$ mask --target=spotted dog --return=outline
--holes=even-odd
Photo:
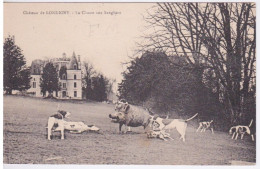
[[[55,124],[56,125],[57,125],[59,129],[59,130],[61,133],[61,139],[64,139],[64,118],[68,118],[69,117],[71,113],[66,111],[60,110],[56,113],[57,114],[51,115],[48,119],[48,123],[47,127],[48,133],[48,140],[51,140],[52,130]]]
[[[94,131],[98,132],[100,129],[97,127],[93,125],[87,125],[82,122],[69,122],[65,121],[64,120],[63,125],[64,130],[67,130],[71,132],[69,133],[82,133],[86,131]],[[53,131],[61,131],[62,129],[62,127],[58,126],[60,127],[58,127]]]
[[[254,135],[251,133],[250,128],[253,122],[253,118],[248,126],[243,125],[239,125],[231,127],[229,131],[229,134],[232,135],[232,139],[233,139],[237,140],[239,133],[241,136],[241,141],[246,133],[247,134],[251,136],[252,141],[254,141]]]
[[[170,137],[170,134],[165,132],[165,130],[151,130],[147,132],[147,138],[159,138],[165,141],[168,141],[164,138],[170,138],[171,140],[175,140],[174,139]]]
[[[176,129],[179,133],[181,135],[180,139],[182,139],[184,143],[185,141],[185,137],[187,125],[187,122],[191,120],[197,116],[198,114],[197,112],[195,115],[190,118],[186,120],[180,119],[165,119],[158,117],[153,116],[151,120],[152,122],[153,130],[161,130],[159,131],[165,130]],[[154,127],[155,123],[158,127],[155,129]]]
[[[214,134],[213,125],[212,126],[213,120],[209,121],[211,122],[206,121],[202,122],[199,123],[199,126],[197,130],[196,131],[197,133],[200,129],[200,132],[204,132],[208,129],[210,129],[212,133],[213,134]]]

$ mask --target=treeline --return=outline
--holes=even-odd
[[[102,74],[97,72],[91,63],[87,62],[83,62],[83,64],[82,68],[83,74],[82,80],[83,88],[82,86],[83,97],[90,100],[101,101],[106,101],[108,100],[108,96],[110,93],[114,93],[112,89],[115,82],[115,80],[107,78]]]
[[[181,56],[168,56],[164,53],[160,52],[146,52],[139,58],[133,59],[127,69],[123,74],[123,79],[119,86],[120,99],[125,99],[130,103],[148,108],[154,113],[175,116],[190,116],[198,112],[200,121],[213,119],[220,130],[230,125],[230,113],[227,108],[225,98],[219,97],[219,93],[211,88],[208,84],[213,82],[208,72],[200,67],[195,67],[191,65]],[[245,107],[244,108],[244,112],[249,116],[245,119],[250,121],[250,120],[255,117],[255,91],[252,91],[247,98]]]
[[[216,117],[213,116],[222,116],[222,106],[218,99],[218,95],[215,94],[203,84],[201,75],[203,70],[199,68],[195,68],[188,64],[182,57],[174,56],[169,57],[165,53],[159,52],[146,52],[139,58],[134,59],[131,64],[123,74],[124,78],[119,85],[120,98],[125,98],[131,103],[144,106],[152,110],[157,113],[167,114],[168,112],[173,113],[178,113],[178,115],[192,115],[199,112],[201,119],[204,116],[212,115],[211,119]]]
[[[139,58],[133,59],[124,74],[124,78],[119,87],[120,97],[127,99],[135,104],[144,104],[149,101],[153,103],[152,106],[160,110],[158,112],[175,111],[180,114],[198,113],[206,118],[205,120],[210,120],[211,116],[219,119],[229,125],[248,124],[251,119],[255,119],[256,112],[256,28],[255,3],[157,3],[153,8],[149,9],[145,17],[148,29],[143,37],[144,41],[139,44],[138,52],[140,53]]]

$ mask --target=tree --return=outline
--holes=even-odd
[[[105,80],[103,75],[99,75],[92,78],[92,87],[93,85],[92,92],[93,92],[92,95],[92,99],[98,101],[103,101],[107,100],[106,87]]]
[[[201,70],[200,74],[202,85],[206,84],[214,92],[218,94],[219,99],[225,107],[230,119],[231,124],[237,124],[244,120],[246,112],[245,101],[250,99],[247,97],[252,97],[252,93],[256,78],[255,76],[256,46],[256,20],[255,3],[158,3],[148,14],[145,20],[149,23],[152,33],[144,36],[146,43],[140,44],[141,51],[152,50],[158,50],[165,51],[169,56],[178,55],[183,55],[190,65]]]
[[[31,80],[30,73],[30,68],[26,66],[26,61],[23,54],[21,49],[15,43],[14,37],[8,36],[5,40],[3,49],[4,55],[4,90],[5,90],[7,94],[12,94],[12,90],[18,90],[20,91],[25,90],[30,88],[30,78]]]
[[[92,64],[88,62],[83,62],[83,80],[82,78],[83,86],[83,92],[87,99],[98,101],[103,101],[107,100],[107,91],[109,83],[108,79],[106,78],[101,74],[97,73]]]
[[[43,94],[44,97],[46,95],[46,91],[48,91],[49,96],[51,97],[53,92],[54,91],[58,92],[56,91],[60,90],[59,79],[58,81],[58,76],[57,72],[55,68],[51,62],[48,62],[43,69],[43,72],[40,83],[41,91]]]
[[[176,56],[168,57],[165,53],[159,52],[146,52],[139,58],[135,58],[127,68],[127,69],[123,74],[123,79],[119,86],[120,99],[124,98],[129,102],[133,104],[140,105],[153,109],[161,113],[165,113],[169,111],[184,115],[188,114],[192,114],[195,112],[200,112],[200,114],[204,114],[204,112],[209,112],[208,105],[212,105],[213,99],[213,95],[202,86],[200,86],[198,72],[193,67],[188,65],[186,61],[182,57]],[[207,95],[206,99],[201,98],[201,94]],[[213,105],[217,105],[216,101]]]
[[[84,74],[82,79],[83,89],[83,93],[86,97],[87,99],[91,99],[93,98],[92,94],[93,96],[92,85],[92,79],[96,73],[96,71],[94,69],[93,65],[87,62],[83,62],[83,74]]]

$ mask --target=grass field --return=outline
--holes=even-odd
[[[176,131],[171,131],[171,134],[175,140],[166,142],[158,139],[147,139],[142,127],[132,128],[133,132],[126,134],[118,134],[118,124],[112,123],[108,117],[109,113],[112,113],[114,109],[113,105],[101,103],[77,103],[61,101],[54,101],[24,97],[12,96],[4,96],[4,163],[7,164],[133,164],[188,165],[229,165],[231,160],[252,162],[256,162],[256,149],[255,142],[251,141],[249,136],[245,136],[245,140],[231,140],[231,136],[223,132],[217,132],[213,135],[209,131],[205,133],[195,133],[196,126],[188,126],[185,143],[178,139],[179,135]],[[83,121],[87,124],[93,124],[102,129],[103,134],[93,133],[72,134],[67,132],[65,134],[65,140],[60,140],[60,133],[55,133],[55,137],[50,141],[47,140],[46,126],[48,117],[56,111],[59,102],[61,109],[73,112],[69,121]]]

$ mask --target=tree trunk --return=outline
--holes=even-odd
[[[234,102],[232,103],[228,97],[228,105],[230,113],[230,119],[231,125],[236,125],[240,124],[241,120],[240,105],[233,104],[236,102]]]

